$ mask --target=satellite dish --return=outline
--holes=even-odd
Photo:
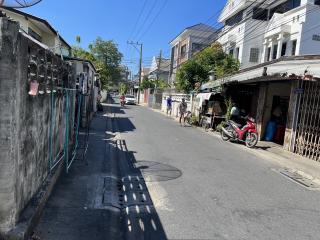
[[[34,5],[37,4],[43,0],[0,0],[0,7],[4,7],[13,8],[26,8]]]

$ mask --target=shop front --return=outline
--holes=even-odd
[[[283,81],[265,82],[260,85],[260,95],[258,101],[257,114],[256,116],[260,134],[260,140],[272,142],[282,145],[284,144],[288,116],[288,112],[291,94],[292,81]]]
[[[197,95],[196,99],[199,99],[199,122],[200,126],[201,126],[208,129],[209,128],[215,129],[216,128],[218,124],[225,120],[225,115],[227,110],[226,107],[225,103],[225,99],[220,93],[216,93],[210,92],[212,93],[201,93]]]

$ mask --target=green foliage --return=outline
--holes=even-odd
[[[200,124],[199,123],[198,119],[199,121],[198,117],[197,117],[193,115],[192,117],[191,115],[191,124],[196,126]]]
[[[119,94],[121,95],[125,95],[127,93],[128,89],[128,88],[127,84],[123,83],[120,83],[119,86]]]
[[[177,79],[176,86],[178,90],[179,91],[188,93],[194,89],[196,84],[206,82],[209,76],[209,72],[197,61],[195,59],[191,59],[182,65],[177,72],[177,76],[176,77]]]
[[[81,42],[81,38],[78,34],[76,37],[76,41],[79,45]]]
[[[177,90],[184,92],[188,92],[192,91],[197,83],[201,84],[207,82],[211,71],[213,72],[216,79],[218,79],[230,74],[234,73],[238,71],[240,66],[239,62],[231,56],[225,53],[219,43],[216,43],[211,46],[196,54],[194,58],[188,61],[180,67],[177,73]]]
[[[150,88],[154,88],[155,86],[154,82],[150,80],[147,76],[145,76],[142,81],[140,85],[140,90],[148,89]]]
[[[121,70],[120,65],[123,55],[119,51],[117,45],[112,41],[106,41],[99,37],[93,42],[89,46],[89,51],[75,45],[72,49],[73,56],[91,61],[99,72],[101,78],[102,88],[106,89],[111,85],[119,85],[121,81],[121,75],[120,77]],[[76,40],[79,44],[81,40],[80,36],[77,36]]]
[[[230,120],[231,116],[231,110],[233,106],[232,104],[232,100],[233,99],[229,98],[225,100],[225,103],[227,110],[225,117],[226,117],[226,121]]]
[[[217,131],[221,131],[222,127],[228,122],[226,121],[229,121],[231,117],[231,110],[233,106],[232,105],[232,100],[233,99],[229,98],[225,100],[225,104],[227,109],[227,111],[225,115],[226,119],[225,117],[225,120],[220,123],[216,128]]]
[[[80,47],[75,46],[73,47],[72,48],[72,52],[73,56],[79,58],[88,60],[94,63],[96,59],[95,58],[91,53]]]
[[[154,81],[155,83],[156,88],[162,90],[163,90],[169,87],[168,83],[164,80],[163,79],[159,79]]]

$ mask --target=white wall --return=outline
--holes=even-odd
[[[300,55],[315,54],[320,54],[320,41],[316,41],[312,39],[313,35],[317,35],[320,36],[320,6],[308,5],[306,10],[308,13],[305,22],[302,27],[301,40],[300,51]]]

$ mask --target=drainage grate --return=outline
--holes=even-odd
[[[286,177],[303,186],[309,189],[316,190],[320,190],[320,185],[316,183],[313,179],[310,179],[301,175],[297,171],[289,169],[280,169],[278,170],[273,170],[275,171]]]

